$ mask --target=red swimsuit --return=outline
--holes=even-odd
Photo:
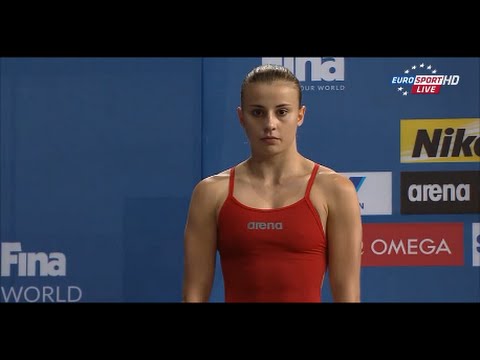
[[[223,274],[226,302],[321,302],[321,290],[327,262],[326,250],[327,244],[320,218],[309,198],[311,188],[318,170],[318,164],[315,164],[303,198],[291,205],[273,209],[257,209],[244,205],[233,197],[235,168],[230,168],[229,193],[220,211],[218,221],[218,246]]]

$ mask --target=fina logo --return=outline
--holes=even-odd
[[[53,252],[49,254],[42,252],[22,252],[21,242],[3,242],[1,245],[1,264],[0,275],[3,277],[7,277],[11,276],[11,266],[16,265],[18,272],[18,276],[22,277],[49,276],[66,276],[66,258],[64,254],[60,252]],[[37,267],[39,271],[37,275]]]
[[[440,75],[434,66],[430,64],[427,64],[423,63],[413,65],[404,70],[402,76],[393,76],[391,83],[395,85],[397,92],[403,96],[407,96],[409,94],[420,94],[424,95],[431,94],[439,94],[442,86],[454,86],[458,85],[460,79],[460,75]]]
[[[301,91],[344,91],[346,86],[342,83],[345,79],[344,58],[338,57],[262,57],[262,65],[269,64],[280,65],[285,67],[292,71],[301,83]],[[305,82],[322,82],[325,81],[331,84],[302,84]]]
[[[45,253],[45,252],[23,252],[21,242],[2,242],[0,248],[1,252],[0,261],[0,273],[1,277],[16,277],[21,278],[26,277],[30,278],[41,277],[66,277],[66,257],[64,253],[58,252]],[[76,302],[81,301],[83,294],[81,287],[73,285],[64,285],[62,280],[62,284],[54,285],[50,279],[47,284],[37,278],[35,283],[31,283],[32,279],[28,279],[27,284],[17,284],[8,287],[0,286],[0,303],[5,302],[55,302],[59,303],[64,302]]]

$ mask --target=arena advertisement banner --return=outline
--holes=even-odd
[[[480,214],[480,171],[415,171],[401,172],[400,176],[401,188],[401,214],[459,214],[476,213]]]

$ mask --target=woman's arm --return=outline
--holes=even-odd
[[[333,300],[336,302],[360,302],[360,281],[361,259],[362,237],[362,229],[360,209],[356,190],[352,182],[347,178],[339,174],[335,174],[332,182],[329,187],[331,196],[328,201],[328,210],[326,235],[328,240],[328,257],[329,279]]]
[[[198,183],[192,193],[184,234],[184,268],[183,289],[182,302],[207,302],[209,299],[214,279],[217,246],[216,241],[216,205],[215,186],[210,179],[205,179]]]

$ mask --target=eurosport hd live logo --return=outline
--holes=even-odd
[[[395,87],[397,92],[402,96],[417,95],[439,94],[442,88],[459,85],[460,80],[460,76],[456,74],[443,73],[432,64],[423,62],[419,62],[405,67],[400,74],[393,76],[391,82]]]
[[[345,59],[342,57],[262,57],[262,65],[271,64],[284,66],[293,72],[300,82],[301,90],[305,92],[324,91],[345,91]]]

